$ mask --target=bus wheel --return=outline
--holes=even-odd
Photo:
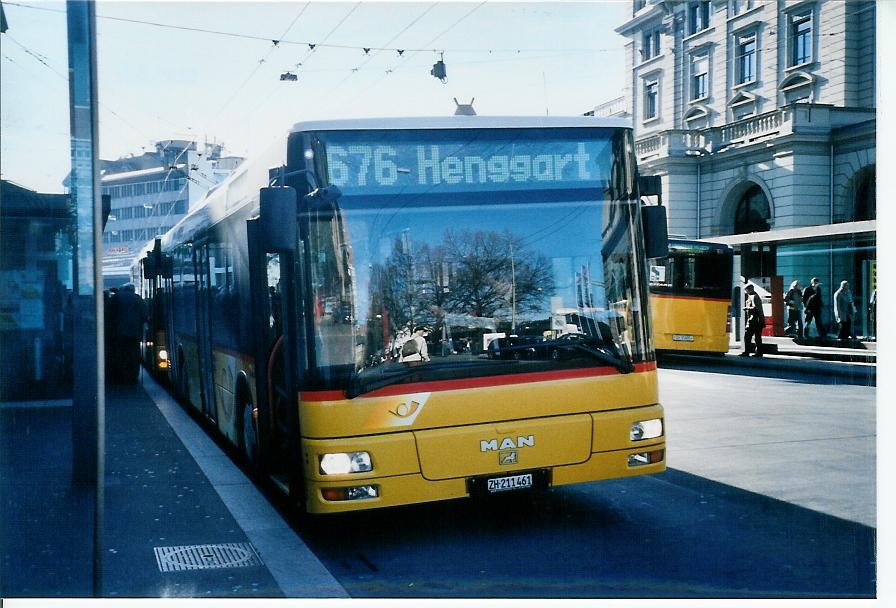
[[[254,409],[250,401],[246,401],[242,407],[241,442],[244,454],[249,464],[253,466],[256,464],[257,452],[257,436]]]

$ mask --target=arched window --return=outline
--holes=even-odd
[[[859,221],[872,220],[876,219],[876,172],[873,166],[864,170],[857,181],[855,192],[855,221]]]
[[[742,196],[735,211],[734,234],[744,234],[754,232],[770,231],[770,209],[766,196],[758,185],[752,185]]]

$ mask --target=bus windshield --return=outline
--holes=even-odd
[[[731,295],[732,251],[729,247],[699,243],[681,243],[669,242],[669,257],[656,261],[650,268],[650,290],[658,294],[687,296],[720,299],[729,299]]]
[[[652,355],[642,303],[645,296],[637,204],[631,187],[633,167],[625,129],[582,128],[413,131],[336,131],[314,134],[311,151],[318,159],[318,172],[342,191],[339,200],[305,210],[312,325],[312,376],[322,387],[350,389],[358,395],[388,384],[611,366],[625,373]]]

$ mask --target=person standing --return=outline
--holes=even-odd
[[[740,356],[748,356],[753,352],[754,342],[755,339],[755,357],[762,357],[762,331],[765,326],[765,320],[761,298],[755,290],[754,284],[748,283],[745,288],[746,297],[744,307],[747,317],[744,338],[744,352],[740,353]]]
[[[825,337],[825,329],[821,318],[821,314],[823,303],[821,288],[821,283],[817,277],[812,277],[810,285],[805,288],[802,296],[805,309],[805,323],[804,327],[805,337],[809,338],[809,328],[812,321],[815,320],[816,330],[820,338]]]
[[[876,340],[876,333],[877,335],[876,326],[876,307],[877,303],[876,290],[875,288],[872,292],[868,306],[869,318],[869,323],[871,327],[871,334],[872,338]]]
[[[126,383],[136,383],[138,378],[140,361],[140,341],[147,316],[142,298],[135,291],[134,284],[127,284],[118,291],[116,296],[115,335],[115,353],[116,359],[113,363],[117,368],[119,381]]]
[[[840,288],[834,293],[834,309],[835,317],[839,325],[838,340],[845,340],[854,337],[852,329],[852,324],[856,311],[848,281],[841,281]]]
[[[401,348],[401,357],[400,362],[405,363],[415,363],[429,361],[428,349],[425,337],[428,333],[428,328],[421,326],[417,326],[408,340],[404,342]]]
[[[795,338],[803,338],[802,307],[802,297],[799,280],[795,280],[791,284],[789,289],[785,295],[784,299],[787,311],[787,325],[784,330],[784,335],[793,335],[795,330]]]

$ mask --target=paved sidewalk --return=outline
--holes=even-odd
[[[767,352],[761,357],[749,356],[740,356],[743,351],[740,347],[733,347],[723,356],[717,356],[687,353],[683,351],[660,353],[658,357],[659,366],[688,367],[697,366],[707,368],[739,367],[772,372],[783,372],[828,375],[836,376],[842,382],[869,386],[876,385],[877,379],[876,348],[847,348],[815,344],[798,344],[791,338],[764,337],[763,341],[774,348],[778,352]]]
[[[188,416],[150,379],[144,385],[108,387],[106,405],[106,470],[102,573],[103,596],[117,597],[347,597],[344,590],[246,478]],[[92,595],[93,490],[72,485],[72,402],[71,401],[3,403],[0,409],[0,597],[83,597]],[[191,561],[203,569],[164,571]]]

